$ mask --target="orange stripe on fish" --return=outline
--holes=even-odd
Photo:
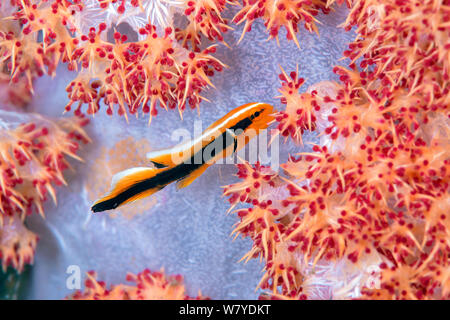
[[[167,149],[148,153],[147,157],[157,168],[133,168],[120,172],[114,176],[109,194],[95,202],[91,209],[96,212],[114,209],[121,205],[146,197],[160,190],[172,182],[177,181],[177,188],[187,187],[209,167],[219,159],[229,156],[244,147],[248,141],[258,134],[259,130],[266,129],[272,120],[273,106],[263,103],[248,103],[233,110],[207,128],[200,136],[186,143]],[[206,150],[213,148],[206,158]],[[219,152],[215,153],[218,146]],[[220,142],[219,146],[216,142]]]

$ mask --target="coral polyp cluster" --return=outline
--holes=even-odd
[[[107,113],[111,115],[117,104],[119,115],[135,114],[139,111],[150,114],[149,122],[158,112],[156,108],[158,104],[166,109],[173,109],[177,107],[181,115],[188,104],[192,108],[198,108],[200,102],[204,99],[201,95],[202,90],[208,85],[212,86],[209,78],[216,71],[221,71],[224,65],[209,54],[215,52],[215,47],[211,46],[201,52],[189,52],[182,48],[173,47],[173,40],[168,37],[171,31],[167,31],[164,37],[159,37],[154,26],[148,25],[138,32],[147,35],[146,39],[136,43],[124,43],[127,37],[115,32],[116,43],[114,46],[93,40],[92,44],[88,44],[86,49],[79,48],[74,52],[80,59],[85,61],[84,68],[66,89],[71,101],[65,106],[67,112],[71,109],[72,104],[76,104],[75,114],[80,114],[83,103],[88,105],[87,114],[95,114],[100,109],[100,101],[107,105]],[[96,39],[101,30],[97,32],[93,29],[89,39]]]
[[[290,136],[296,142],[302,142],[302,135],[305,130],[313,131],[315,124],[316,118],[314,114],[314,110],[319,110],[320,108],[314,96],[316,93],[299,93],[299,89],[304,84],[304,79],[298,77],[298,66],[296,72],[292,71],[289,75],[281,68],[282,73],[278,76],[282,82],[282,86],[278,91],[282,94],[278,97],[282,104],[286,105],[285,109],[276,114],[276,119],[278,123],[277,131],[284,137]]]
[[[22,272],[25,265],[33,263],[36,246],[39,239],[37,235],[29,230],[25,227],[21,218],[17,214],[3,219],[2,225],[0,228],[0,259],[2,262],[2,268],[4,273],[9,265],[19,272]]]
[[[0,183],[1,189],[0,218],[18,213],[22,218],[31,213],[34,206],[40,214],[44,215],[42,204],[50,195],[56,203],[54,185],[66,184],[63,174],[64,170],[70,167],[67,161],[66,156],[81,160],[76,154],[79,147],[78,142],[86,143],[90,140],[82,128],[89,121],[85,118],[63,119],[57,123],[38,116],[34,120],[10,130],[4,128],[0,130],[1,140],[0,144],[1,168]]]
[[[353,1],[347,25],[357,25],[358,37],[344,54],[351,59],[349,68],[337,67],[333,70],[339,77],[339,83],[327,82],[315,84],[305,93],[297,93],[302,81],[298,77],[298,70],[289,76],[282,71],[281,101],[287,108],[277,114],[279,132],[299,143],[303,130],[316,130],[321,141],[309,152],[300,153],[282,165],[284,188],[289,194],[280,200],[277,193],[265,192],[262,185],[251,208],[237,210],[240,220],[235,231],[254,240],[247,258],[259,257],[265,261],[264,275],[259,286],[270,291],[261,297],[301,299],[312,298],[422,299],[450,299],[450,215],[450,190],[449,115],[448,50],[445,46],[450,33],[448,4],[437,1]],[[238,198],[228,192],[231,186],[224,189],[235,207]],[[284,210],[275,211],[271,206],[279,200]],[[356,69],[356,61],[360,58],[361,70]],[[246,204],[246,197],[240,197],[239,201]],[[249,179],[247,175],[240,177],[243,182]]]
[[[196,297],[190,297],[186,294],[182,275],[167,276],[163,271],[155,272],[146,269],[136,275],[132,274],[127,275],[126,280],[135,284],[134,285],[120,284],[107,287],[105,282],[96,280],[97,274],[92,271],[87,273],[87,277],[85,281],[85,291],[78,291],[67,297],[67,299],[80,300],[176,300],[209,299],[200,294]]]
[[[278,172],[262,163],[237,165],[237,182],[224,187],[223,193],[238,218],[231,235],[250,238],[252,246],[241,260],[259,259],[265,265],[257,289],[261,289],[260,299],[450,299],[450,0],[69,0],[9,0],[0,2],[0,102],[2,110],[26,106],[32,98],[34,81],[41,76],[55,76],[64,65],[73,75],[73,80],[65,86],[68,99],[61,107],[61,112],[73,112],[75,117],[52,120],[39,115],[0,111],[0,258],[3,270],[11,267],[21,273],[33,260],[39,236],[26,228],[25,219],[35,211],[44,216],[44,202],[51,198],[56,203],[56,187],[67,183],[63,172],[71,168],[69,159],[82,160],[77,154],[80,144],[91,141],[84,130],[90,116],[101,111],[126,117],[144,115],[151,121],[162,110],[177,110],[180,116],[189,108],[198,109],[208,88],[214,87],[211,78],[226,67],[216,56],[217,45],[229,46],[224,37],[234,24],[243,27],[238,44],[257,21],[263,23],[270,39],[277,39],[283,33],[299,47],[299,28],[318,33],[319,15],[332,12],[331,5],[347,5],[350,14],[342,25],[346,31],[354,30],[356,36],[343,53],[347,65],[333,67],[336,80],[316,83],[305,89],[301,66],[294,71],[281,69],[279,93],[280,108],[274,115],[275,133],[300,148],[298,154],[291,154]],[[125,277],[129,284],[107,285],[93,271],[87,274],[84,291],[76,291],[67,299],[206,299],[200,292],[196,298],[188,296],[181,276],[145,270]],[[126,139],[99,151],[102,155],[94,164],[95,174],[87,179],[86,192],[103,190],[106,182],[97,176],[111,177],[112,171],[124,170],[127,162],[146,163],[147,159],[132,156],[149,144]],[[316,132],[317,141],[310,149],[301,136],[307,131]],[[154,206],[157,200],[127,211],[130,216]],[[226,11],[233,6],[239,7],[230,22]],[[114,155],[118,157],[116,162],[107,160]]]
[[[110,40],[107,35],[108,31],[115,29],[104,21],[87,27],[91,21],[97,22],[97,18],[88,19],[90,13],[99,15],[98,8],[105,10],[117,1],[105,1],[96,2],[66,1],[10,1],[2,6],[1,16],[0,47],[2,70],[7,70],[12,82],[26,81],[27,89],[32,92],[32,80],[45,74],[54,75],[58,64],[65,63],[70,71],[77,71],[78,75],[67,87],[69,102],[64,109],[67,111],[74,109],[76,115],[83,113],[94,114],[100,109],[101,103],[105,103],[107,113],[112,114],[115,107],[119,115],[150,113],[150,118],[158,113],[156,108],[157,104],[166,109],[173,109],[177,107],[181,115],[186,106],[197,108],[203,99],[201,92],[207,87],[213,85],[209,79],[216,71],[221,71],[225,65],[211,55],[215,50],[214,44],[201,51],[198,47],[199,41],[198,32],[202,32],[211,39],[217,37],[219,31],[226,28],[219,14],[226,4],[219,1],[195,1],[195,18],[188,34],[182,36],[180,32],[175,36],[174,27],[168,26],[162,30],[148,21],[138,23],[139,29],[135,30],[142,40],[132,42],[128,40],[128,36],[115,31]],[[181,46],[175,39],[176,38],[191,39],[195,45],[195,52]],[[144,9],[140,1],[132,1],[130,5]],[[119,6],[118,15],[126,14],[120,8],[125,5],[124,1]],[[187,1],[187,12],[193,5]],[[117,22],[117,19],[109,18],[107,22]],[[82,105],[87,105],[87,110],[82,110]],[[205,24],[208,19],[212,21]]]
[[[210,79],[215,72],[219,72],[226,66],[212,55],[216,51],[214,44],[201,51],[202,37],[212,42],[224,42],[223,33],[230,29],[227,19],[222,16],[228,6],[240,4],[234,0],[210,0],[102,1],[98,0],[80,1],[65,1],[60,0],[46,1],[31,0],[21,1],[9,0],[0,6],[0,66],[8,80],[24,87],[24,93],[29,96],[33,93],[33,79],[45,75],[55,76],[58,65],[65,64],[68,69],[77,73],[76,77],[67,87],[69,101],[65,107],[66,112],[72,110],[78,115],[82,113],[95,114],[104,103],[107,114],[112,114],[115,110],[119,115],[140,114],[150,114],[149,119],[158,114],[157,106],[166,109],[178,109],[181,116],[187,105],[197,109],[201,101],[206,99],[201,95],[205,88],[213,86]],[[263,16],[271,38],[278,36],[278,30],[283,26],[287,29],[287,37],[297,42],[298,23],[302,20],[309,31],[317,31],[314,18],[320,10],[327,13],[326,2],[320,0],[288,1],[244,1],[242,10],[233,19],[238,23],[245,21],[244,33],[249,31],[254,20]],[[172,16],[178,12],[183,13],[188,23],[183,27],[175,27]],[[125,35],[116,30],[121,25],[131,26],[132,30]]]
[[[0,113],[0,244],[0,256],[4,270],[9,264],[21,272],[25,263],[32,263],[37,239],[36,235],[28,230],[23,224],[24,219],[35,210],[44,217],[43,203],[50,197],[56,204],[56,195],[55,186],[67,184],[62,172],[70,167],[67,157],[81,161],[80,157],[76,155],[80,142],[85,143],[90,141],[82,127],[86,125],[89,120],[82,117],[78,117],[54,121],[38,115],[25,116],[4,111]],[[13,125],[23,118],[30,120],[23,124]]]
[[[231,29],[227,19],[223,18],[221,13],[226,9],[226,4],[237,4],[237,0],[202,0],[192,1],[186,1],[187,8],[185,8],[184,13],[189,22],[187,26],[181,29],[179,28],[176,29],[176,38],[181,41],[183,46],[186,47],[189,42],[192,48],[198,51],[202,35],[212,41],[216,40],[224,43],[223,33]]]
[[[400,87],[404,88],[412,93],[421,93],[424,97],[428,107],[438,107],[448,105],[448,96],[450,73],[450,65],[449,44],[450,34],[448,25],[450,17],[450,2],[446,1],[427,0],[413,1],[353,1],[353,6],[345,24],[346,28],[356,26],[360,37],[349,45],[349,49],[343,53],[355,63],[360,58],[360,67],[366,72],[369,79],[378,79],[382,84],[386,94],[392,89]]]
[[[269,39],[277,38],[281,27],[286,29],[286,36],[288,40],[292,40],[299,46],[297,36],[299,24],[303,23],[305,29],[311,32],[318,32],[317,25],[318,20],[315,18],[321,10],[325,14],[330,11],[326,5],[327,1],[319,0],[242,0],[242,8],[232,20],[238,24],[245,22],[241,39],[244,37],[245,33],[250,31],[253,24],[256,19],[260,18],[264,20],[264,24],[269,34]]]
[[[126,22],[135,29],[139,29],[143,27],[150,21],[162,30],[169,28],[174,28],[174,14],[177,13],[183,14],[187,21],[185,26],[175,27],[176,37],[184,47],[188,48],[188,43],[195,51],[199,51],[199,45],[201,44],[202,36],[212,41],[224,42],[223,33],[232,28],[228,26],[228,20],[222,16],[223,12],[227,9],[227,5],[236,5],[238,0],[163,0],[141,1],[114,1],[88,0],[93,5],[89,6],[91,11],[99,11],[96,2],[100,3],[100,8],[106,10],[106,18],[108,23],[118,24],[122,22]]]

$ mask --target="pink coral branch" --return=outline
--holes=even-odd
[[[166,276],[163,269],[159,272],[153,272],[147,269],[135,275],[133,274],[127,274],[126,280],[135,284],[134,285],[122,284],[107,287],[105,282],[96,280],[97,274],[92,271],[87,273],[87,277],[85,281],[85,291],[76,291],[65,299],[84,300],[173,300],[209,299],[208,297],[202,296],[200,292],[197,297],[192,298],[186,294],[182,275]]]
[[[43,202],[51,197],[56,204],[56,193],[55,186],[67,184],[62,172],[70,167],[67,157],[82,160],[77,154],[80,142],[86,142],[90,141],[82,127],[89,123],[88,119],[81,117],[60,120],[55,122],[37,115],[31,116],[32,121],[13,128],[8,125],[7,117],[13,117],[10,113],[3,111],[1,114],[0,125],[5,126],[0,129],[0,257],[4,269],[9,265],[22,272],[24,264],[33,263],[34,252],[38,238],[35,234],[27,230],[23,224],[24,218],[32,213],[35,208],[44,217]]]
[[[285,209],[281,216],[275,215],[272,207],[271,190],[263,187],[274,183],[271,175],[267,181],[258,181],[252,186],[252,179],[259,175],[258,165],[253,169],[239,166],[239,183],[225,187],[224,192],[229,197],[233,208],[239,203],[250,203],[253,207],[237,211],[240,218],[234,232],[253,239],[252,249],[243,258],[247,260],[259,257],[265,261],[265,273],[258,286],[271,292],[263,297],[304,299],[312,296],[311,283],[321,284],[307,266],[328,265],[344,265],[347,270],[351,269],[345,261],[366,273],[366,268],[378,267],[379,273],[375,279],[378,286],[370,286],[363,276],[348,272],[347,281],[328,272],[322,276],[326,287],[332,287],[331,296],[378,299],[448,299],[449,289],[448,275],[450,244],[449,238],[450,230],[450,155],[448,151],[449,127],[449,110],[440,103],[445,96],[436,96],[432,102],[427,90],[409,91],[406,81],[400,86],[387,88],[374,74],[338,67],[333,70],[340,76],[340,83],[317,84],[307,93],[297,93],[302,82],[294,71],[289,77],[284,71],[279,77],[283,81],[281,102],[286,104],[286,111],[281,111],[276,119],[281,133],[297,142],[303,129],[318,130],[326,145],[314,145],[312,152],[301,153],[281,165],[287,177],[279,175],[278,179],[287,182],[279,186],[289,192],[280,202]],[[352,284],[336,290],[336,280]]]
[[[284,27],[286,31],[287,40],[292,40],[299,46],[297,35],[299,31],[298,27],[299,23],[303,23],[306,30],[318,33],[317,25],[318,21],[315,17],[321,11],[328,14],[329,10],[326,5],[327,1],[319,0],[282,0],[278,1],[268,0],[242,0],[242,9],[234,16],[233,22],[240,24],[245,22],[243,31],[239,43],[243,38],[245,33],[249,32],[255,20],[259,18],[263,19],[266,27],[269,33],[269,39],[278,38],[280,28]]]
[[[34,255],[36,246],[39,239],[37,235],[27,229],[20,218],[16,215],[4,219],[4,220],[0,230],[0,259],[2,262],[2,266],[4,273],[9,265],[14,268],[19,272],[22,272],[25,265],[33,263]]]

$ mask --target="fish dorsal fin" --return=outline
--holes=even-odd
[[[157,169],[145,167],[136,167],[134,168],[130,168],[115,174],[112,179],[111,184],[111,191],[118,189],[125,189],[137,182],[145,179],[154,174]]]
[[[222,129],[217,128],[222,125],[227,118],[227,116],[224,116],[213,123],[204,130],[201,135],[191,140],[186,141],[180,144],[170,148],[148,152],[146,156],[148,160],[152,162],[157,168],[170,167],[174,166],[178,164],[174,162],[172,155],[173,151],[176,155],[180,155],[178,161],[183,162],[188,157],[193,156],[194,153],[205,146],[207,144],[211,142],[212,137],[219,136]],[[184,151],[189,156],[180,156]],[[188,150],[191,152],[187,152]]]
[[[206,131],[219,126],[227,120],[228,120],[241,112],[251,106],[258,104],[260,103],[258,103],[252,102],[254,103],[248,103],[241,106],[229,112],[224,116],[213,123],[204,131]]]
[[[246,116],[249,110],[254,106],[261,103],[252,102],[241,106],[233,110],[221,118],[217,120],[205,129],[201,135],[170,148],[154,151],[147,153],[147,159],[153,163],[157,168],[172,167],[183,162],[198,152],[208,144],[215,138],[219,136],[231,125],[236,123],[240,119]]]
[[[207,143],[200,140],[196,141],[195,139],[193,140],[188,140],[182,143],[178,144],[173,147],[165,149],[148,152],[146,155],[147,159],[153,163],[156,168],[173,167],[185,161],[193,156],[197,149],[202,147],[199,143]],[[197,143],[197,148],[193,145]]]
[[[178,190],[179,189],[184,188],[188,186],[196,179],[205,172],[205,170],[211,165],[204,164],[199,168],[194,171],[190,174],[184,178],[177,181],[176,185]]]

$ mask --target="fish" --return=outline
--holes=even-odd
[[[91,208],[93,213],[116,209],[123,205],[149,196],[159,191],[176,180],[177,190],[188,186],[218,160],[229,156],[241,149],[262,130],[266,129],[274,120],[273,114],[274,110],[271,104],[254,102],[237,107],[213,123],[199,136],[186,142],[167,149],[154,151],[147,153],[146,157],[153,167],[138,167],[125,170],[118,173],[113,176],[109,193],[95,202]]]

